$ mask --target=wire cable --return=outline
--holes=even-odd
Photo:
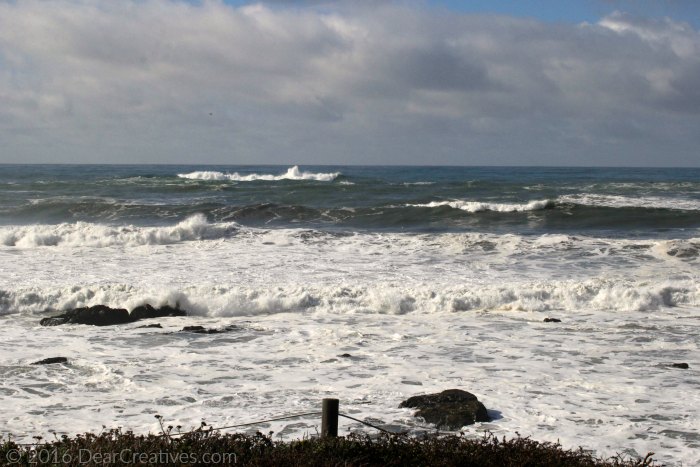
[[[388,431],[388,430],[382,428],[374,425],[362,420],[353,417],[345,414],[339,413],[338,415],[355,421],[360,423],[378,430],[385,433],[393,435],[399,435],[406,434],[403,432],[397,433]]]
[[[178,436],[198,432],[214,431],[218,431],[226,429],[234,428],[257,425],[274,421],[278,421],[283,420],[301,417],[304,416],[319,415],[323,412],[309,412],[284,416],[283,416],[270,419],[240,424],[214,428],[210,428],[206,431],[201,429],[193,430],[188,432],[170,433],[167,435],[172,436]],[[160,436],[167,436],[164,434]]]

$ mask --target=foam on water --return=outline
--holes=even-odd
[[[258,229],[208,222],[201,215],[169,227],[111,227],[88,223],[4,227],[0,251],[0,315],[4,332],[0,347],[0,379],[4,421],[0,434],[13,433],[23,442],[50,429],[62,434],[119,426],[139,432],[160,431],[153,414],[163,415],[168,424],[195,427],[204,419],[214,427],[315,410],[323,397],[339,397],[347,414],[414,431],[429,429],[397,405],[411,395],[457,387],[476,393],[496,419],[464,429],[477,437],[485,428],[500,436],[522,435],[593,450],[606,457],[628,448],[643,456],[650,450],[665,463],[700,463],[699,319],[700,313],[699,234],[682,239],[476,233],[409,234],[373,232],[328,232],[306,229]],[[103,328],[76,325],[42,328],[36,323],[49,312],[96,304],[132,309],[142,303],[180,305],[192,316],[158,319],[164,329],[136,329],[141,323]],[[290,438],[317,433],[317,416],[250,427]],[[238,328],[225,334],[200,335],[178,332],[188,324],[218,328],[233,324]],[[33,361],[55,356],[69,357],[69,365],[32,366]],[[341,422],[341,431],[365,429],[360,424]],[[688,362],[688,371],[669,367],[673,362]],[[559,317],[563,323],[542,323],[544,317]],[[42,232],[52,232],[51,241],[37,240]]]
[[[419,283],[397,286],[392,283],[364,284],[341,283],[330,286],[293,284],[273,288],[232,284],[191,286],[178,288],[145,288],[122,284],[95,284],[80,286],[11,288],[0,290],[0,314],[16,313],[35,314],[101,304],[132,309],[143,304],[179,306],[194,315],[216,317],[251,316],[282,313],[305,313],[310,311],[337,314],[434,314],[448,312],[486,311],[491,312],[539,312],[575,309],[589,310],[594,309],[604,312],[655,311],[681,306],[700,306],[700,288],[691,280],[654,283],[600,279],[590,279],[582,281],[535,281],[499,286],[474,283],[457,286],[433,286]]]
[[[288,169],[286,173],[280,175],[266,174],[248,174],[244,175],[237,173],[226,173],[215,171],[199,171],[183,174],[177,174],[181,178],[199,180],[213,180],[244,181],[260,181],[299,180],[332,181],[340,175],[340,172],[330,173],[320,173],[304,172],[300,170],[298,166],[294,166]]]

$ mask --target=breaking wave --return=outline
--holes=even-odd
[[[619,195],[587,194],[583,194],[562,196],[557,199],[557,203],[570,203],[584,206],[616,208],[631,208],[664,209],[690,211],[700,210],[700,200],[658,197],[654,196],[644,196],[632,197]]]
[[[64,310],[72,308],[102,304],[113,307],[132,309],[143,304],[179,306],[193,315],[222,317],[231,316],[250,316],[270,314],[314,312],[346,314],[390,314],[486,311],[497,312],[539,312],[569,310],[633,311],[656,311],[664,308],[686,305],[697,306],[700,301],[700,290],[697,283],[688,282],[650,284],[642,282],[597,279],[582,281],[545,281],[506,285],[487,285],[433,286],[422,284],[396,286],[392,283],[329,285],[291,285],[271,287],[252,287],[230,285],[212,286],[189,286],[182,289],[147,289],[121,284],[48,288],[34,287],[10,290],[0,290],[0,314],[19,313],[29,314]]]
[[[45,246],[92,247],[125,246],[158,245],[170,244],[188,241],[221,239],[234,235],[240,228],[235,222],[213,224],[208,222],[205,216],[201,214],[196,214],[172,226],[157,227],[113,226],[83,222],[71,223],[64,223],[56,225],[34,225],[0,228],[0,245],[25,248]]]
[[[187,179],[219,181],[237,181],[241,182],[254,181],[302,180],[319,181],[332,181],[340,175],[340,172],[330,173],[314,173],[301,171],[298,166],[293,166],[287,170],[284,174],[279,175],[265,174],[256,174],[256,173],[244,175],[237,172],[233,173],[226,173],[215,171],[197,171],[185,174],[178,174],[178,177]]]

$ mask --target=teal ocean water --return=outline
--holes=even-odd
[[[0,169],[0,223],[7,225],[43,224],[81,221],[112,224],[163,225],[181,221],[194,214],[203,214],[209,222],[235,222],[245,226],[296,227],[342,230],[412,231],[417,232],[481,231],[540,234],[551,232],[604,232],[614,236],[661,234],[686,236],[700,225],[700,170],[693,169],[409,167],[366,167],[166,166],[5,166]]]

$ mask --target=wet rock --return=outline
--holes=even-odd
[[[60,325],[65,324],[67,323],[69,318],[67,316],[63,315],[58,315],[60,316],[44,318],[40,320],[40,325],[49,327],[50,326],[56,326]]]
[[[42,360],[31,363],[33,365],[43,365],[52,364],[67,363],[68,359],[64,357],[50,357],[52,358],[47,358]]]
[[[54,326],[62,324],[83,324],[99,326],[103,326],[121,324],[132,322],[129,312],[125,309],[115,309],[102,305],[95,305],[97,306],[78,308],[70,310],[61,315],[49,318],[45,318],[40,321],[41,326]]]
[[[167,305],[155,309],[152,305],[146,304],[133,309],[130,314],[133,321],[145,319],[178,316],[186,316],[186,312],[178,308],[174,308]]]
[[[155,324],[151,324],[139,326],[136,329],[156,328],[162,328],[162,325],[159,323],[153,323]]]
[[[556,323],[560,323],[561,321],[560,319],[556,318],[549,318],[549,317],[542,320],[546,323],[550,323],[551,322]]]
[[[450,389],[440,393],[416,396],[410,398],[400,404],[398,408],[418,408],[414,416],[423,418],[426,422],[434,424],[439,428],[457,430],[466,425],[474,424],[476,422],[490,421],[486,408],[473,394],[459,389]]]
[[[348,353],[343,353],[345,354],[338,355],[338,357],[347,358],[352,358],[352,355]]]
[[[681,369],[689,369],[689,367],[688,363],[674,363],[670,365],[672,366],[670,367]]]
[[[177,308],[173,308],[167,305],[159,308],[155,308],[149,305],[144,305],[136,308],[130,313],[125,309],[119,309],[113,308],[103,305],[97,305],[90,307],[76,308],[59,315],[42,319],[39,323],[43,326],[55,326],[65,324],[83,324],[101,326],[124,324],[146,319],[152,318],[172,316],[186,316],[186,312]]]

